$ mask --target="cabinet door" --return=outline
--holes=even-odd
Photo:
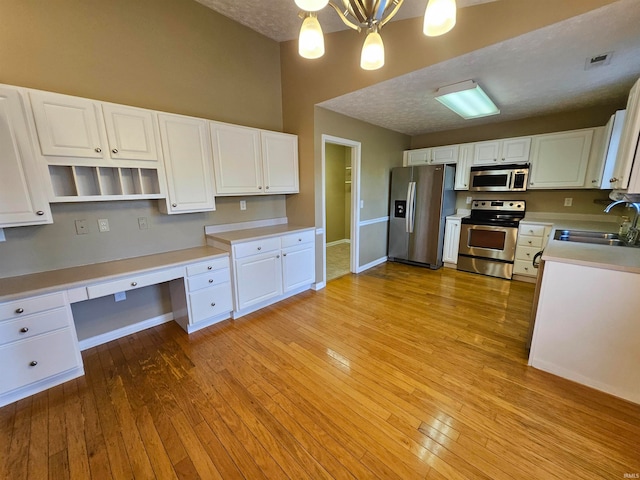
[[[269,193],[273,194],[282,193],[296,193],[299,191],[298,168],[298,136],[275,132],[261,131],[264,186],[264,193]]]
[[[416,165],[422,165],[430,163],[431,153],[431,148],[425,148],[421,149],[411,150],[407,151],[407,166]]]
[[[620,146],[618,151],[612,176],[615,180],[611,182],[612,188],[619,189],[624,189],[628,187],[633,167],[634,183],[633,192],[637,192],[640,172],[640,165],[634,165],[634,159],[640,152],[637,152],[640,144],[639,138],[640,134],[640,80],[638,80],[631,89],[628,99],[626,110],[626,116],[622,128],[620,142]]]
[[[593,131],[592,129],[585,129],[555,134],[535,136],[533,142],[531,159],[530,188],[567,188],[584,187]]]
[[[449,263],[457,264],[457,260],[459,245],[461,220],[458,218],[447,218],[445,225],[444,247],[443,252],[443,261]]]
[[[503,140],[502,142],[500,160],[505,163],[525,163],[529,162],[530,155],[531,139],[530,137],[522,137],[520,138],[512,138]]]
[[[159,160],[156,146],[155,125],[153,112],[147,110],[112,104],[102,104],[109,147],[109,153],[112,159],[140,160],[155,161]]]
[[[38,166],[27,121],[26,110],[18,91],[5,87],[0,87],[0,149],[2,161],[0,180],[0,228],[5,227],[52,223],[51,211],[47,200],[40,170]]]
[[[458,158],[459,154],[459,145],[448,145],[450,146],[437,147],[431,148],[431,164],[453,164],[457,163]]]
[[[261,148],[260,130],[216,122],[210,122],[213,151],[216,190],[218,195],[235,195],[263,193],[262,157]]]
[[[282,294],[282,271],[280,254],[276,252],[266,254],[256,255],[235,260],[236,274],[235,279],[238,305],[236,310],[240,310],[250,306],[270,299],[278,296]]]
[[[473,159],[474,145],[471,144],[460,145],[458,160],[456,167],[455,184],[455,190],[468,190],[469,186],[470,170]]]
[[[283,285],[285,293],[302,286],[312,284],[315,280],[315,244],[311,243],[296,247],[289,248],[283,250],[282,255]]]
[[[42,92],[29,92],[31,100],[41,151],[45,155],[68,157],[81,157],[102,159],[105,155],[106,141],[102,135],[103,129],[101,114],[97,103],[86,99]]]
[[[212,162],[210,146],[208,135],[207,122],[196,118],[165,114],[158,115],[168,188],[167,213],[182,213],[215,210],[215,192],[213,187]]]
[[[474,144],[474,150],[473,165],[489,165],[496,164],[499,159],[501,141],[487,141],[485,142],[479,142]]]

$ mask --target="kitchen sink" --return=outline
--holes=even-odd
[[[612,233],[576,230],[556,230],[554,238],[556,240],[573,242],[617,246],[626,246],[625,242],[621,239],[617,233]]]

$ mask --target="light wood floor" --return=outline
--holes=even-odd
[[[0,478],[159,479],[311,478],[454,479],[620,479],[640,472],[640,407],[527,367],[524,347],[533,286],[444,269],[437,271],[386,263],[364,273],[342,277],[318,292],[310,291],[236,321],[229,321],[189,336],[172,322],[84,352],[86,376],[0,409]]]

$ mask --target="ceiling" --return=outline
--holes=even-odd
[[[623,105],[631,85],[640,75],[640,11],[637,0],[620,0],[602,8],[426,68],[320,103],[324,108],[408,135],[414,135],[561,112],[602,105]],[[293,0],[269,0],[269,10],[261,12],[258,25],[250,25],[257,18],[251,14],[265,4],[264,0],[196,0],[203,4],[278,41],[296,38],[301,23]],[[501,109],[501,115],[465,121],[433,99],[437,88],[470,79],[477,81]],[[425,0],[405,0],[395,20],[423,15]],[[346,29],[333,10],[325,9],[319,17],[325,33]],[[613,51],[609,65],[585,69],[587,58]],[[459,8],[488,0],[458,0]]]

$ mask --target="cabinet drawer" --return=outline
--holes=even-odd
[[[87,291],[89,299],[97,298],[116,293],[143,287],[160,283],[183,277],[184,275],[184,267],[176,267],[152,273],[133,276],[114,281],[88,286]]]
[[[228,267],[223,269],[213,270],[209,272],[187,278],[188,290],[191,292],[207,287],[231,281],[230,280],[230,271]]]
[[[5,321],[0,323],[0,345],[29,338],[44,333],[66,327],[71,326],[71,322],[68,315],[66,308],[59,308],[54,310],[40,313]]]
[[[531,263],[536,253],[540,252],[540,247],[534,247],[518,245],[516,249],[516,259],[519,260],[527,261]]]
[[[226,268],[229,269],[229,260],[228,256],[224,256],[226,257],[213,259],[203,262],[186,266],[187,275],[190,276],[197,275],[208,272]]]
[[[520,235],[531,236],[544,236],[545,225],[521,224],[520,223],[519,232]]]
[[[530,276],[537,276],[538,269],[533,267],[530,261],[526,260],[515,260],[513,272],[514,274]]]
[[[232,306],[231,287],[230,283],[224,283],[216,286],[200,290],[194,293],[189,294],[189,298],[191,313],[191,322],[196,323],[206,319],[232,310]]]
[[[284,248],[300,244],[309,243],[314,241],[315,234],[314,230],[309,230],[292,234],[288,234],[281,237],[281,244],[282,248]]]
[[[3,365],[3,374],[0,386],[0,393],[4,393],[76,367],[80,365],[77,345],[70,327],[37,336],[0,347],[0,365]]]
[[[538,236],[518,235],[517,246],[527,246],[541,248],[543,241],[543,236]]]
[[[61,307],[65,305],[65,299],[63,291],[56,293],[23,299],[0,304],[0,320],[16,318],[39,312]]]
[[[241,258],[251,255],[258,254],[280,249],[280,237],[271,237],[263,239],[239,244],[234,246],[235,258]]]

